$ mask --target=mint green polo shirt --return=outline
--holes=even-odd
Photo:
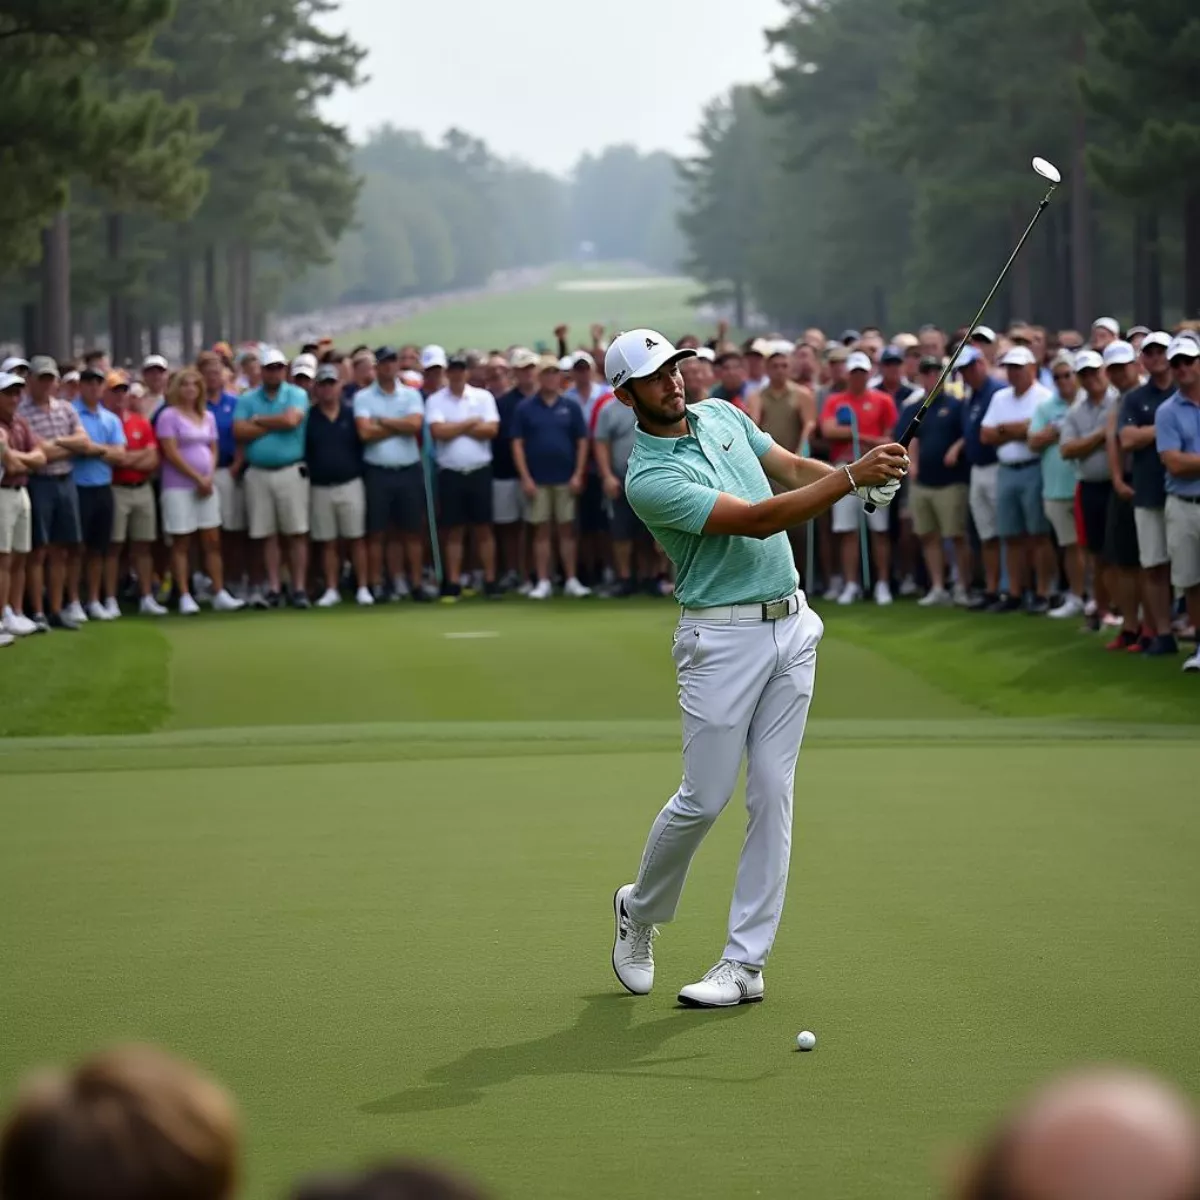
[[[759,460],[775,442],[733,404],[712,398],[687,406],[688,435],[674,438],[654,437],[638,426],[624,482],[628,502],[671,559],[677,571],[675,598],[683,607],[698,608],[772,601],[792,594],[799,584],[788,536],[783,531],[765,539],[725,535],[703,535],[702,530],[722,491],[754,504],[769,499],[773,493]]]
[[[299,386],[284,382],[280,386],[274,398],[268,397],[262,386],[245,392],[236,400],[234,420],[249,420],[254,417],[280,414],[288,408],[298,408],[305,416],[305,420],[292,430],[273,430],[245,445],[245,459],[250,466],[273,469],[304,461],[305,454],[306,423],[309,403],[307,394]]]
[[[1077,478],[1073,465],[1061,457],[1059,443],[1055,442],[1041,451],[1043,498],[1053,500],[1074,500]],[[1056,392],[1052,397],[1039,403],[1030,424],[1030,433],[1038,432],[1053,425],[1061,429],[1064,418],[1071,405]]]

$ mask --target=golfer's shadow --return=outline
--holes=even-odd
[[[746,1010],[731,1008],[701,1012],[679,1009],[657,1020],[635,1025],[633,1019],[637,1002],[616,992],[584,997],[585,1008],[573,1026],[541,1038],[500,1047],[475,1048],[456,1059],[430,1069],[419,1084],[361,1106],[360,1111],[376,1114],[402,1114],[466,1106],[482,1099],[485,1091],[530,1076],[587,1074],[651,1076],[653,1067],[687,1062],[706,1057],[702,1052],[667,1058],[652,1058],[672,1037],[718,1024]],[[671,1075],[667,1077],[718,1080],[723,1083],[756,1082],[762,1078],[733,1080],[717,1076]]]

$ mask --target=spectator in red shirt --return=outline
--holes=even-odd
[[[153,573],[152,548],[157,536],[157,512],[151,481],[159,465],[158,442],[149,419],[140,412],[129,390],[110,390],[106,395],[106,404],[121,420],[126,440],[123,463],[113,469],[114,518],[112,540],[105,563],[105,595],[103,619],[116,619],[122,614],[116,596],[122,548],[130,542],[130,560],[137,577],[141,612],[164,616],[167,610],[157,603],[152,595]]]
[[[826,399],[821,411],[821,433],[830,444],[830,461],[837,466],[849,465],[856,457],[851,423],[841,423],[846,410],[853,412],[857,425],[860,453],[893,440],[899,412],[889,394],[868,388],[872,363],[865,353],[857,350],[847,358],[847,381],[845,390],[832,392]],[[848,606],[862,597],[857,540],[858,523],[863,514],[862,505],[854,495],[848,495],[834,505],[832,511],[832,530],[840,545],[840,558],[844,583],[836,601]],[[885,606],[893,601],[890,587],[891,551],[888,533],[890,516],[885,506],[866,516],[870,533],[877,577],[874,593],[875,602]]]

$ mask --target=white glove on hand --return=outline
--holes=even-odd
[[[901,486],[901,480],[892,480],[883,485],[856,488],[854,494],[864,503],[869,502],[879,508],[888,506],[898,493]]]

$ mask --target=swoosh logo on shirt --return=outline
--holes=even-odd
[[[729,451],[732,445],[732,438],[730,442],[722,446],[723,451]]]

